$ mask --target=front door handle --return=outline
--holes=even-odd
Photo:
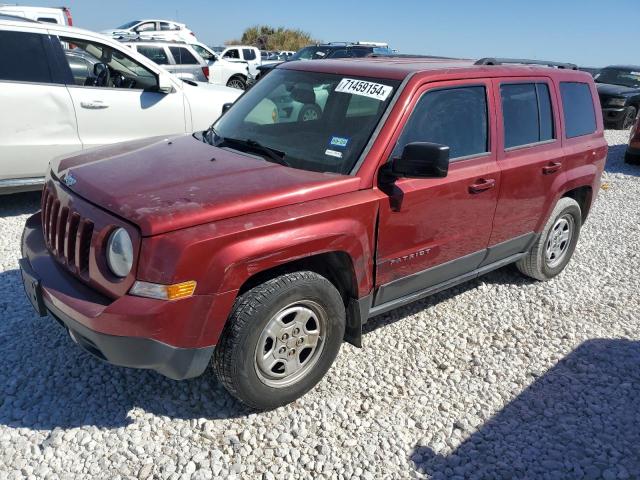
[[[496,183],[495,179],[481,179],[477,181],[479,182],[473,184],[469,186],[469,192],[473,194],[482,192],[494,188]]]
[[[109,107],[109,104],[99,100],[93,100],[95,101],[85,102],[81,102],[81,107],[87,109],[105,109]]]
[[[542,171],[544,175],[552,174],[555,173],[561,169],[562,163],[560,162],[550,162],[550,163],[542,168]]]

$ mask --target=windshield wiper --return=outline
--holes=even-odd
[[[248,139],[244,140],[231,138],[222,138],[222,140],[216,146],[221,146],[225,144],[240,146],[245,146],[255,151],[263,153],[267,158],[266,159],[272,161],[281,165],[290,167],[291,165],[284,159],[285,153],[266,146],[253,139]]]

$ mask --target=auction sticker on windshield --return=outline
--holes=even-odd
[[[337,92],[358,95],[376,99],[380,101],[385,101],[389,96],[393,90],[393,87],[387,85],[361,80],[347,78],[343,78],[334,90]]]

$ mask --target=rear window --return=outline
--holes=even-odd
[[[244,60],[251,61],[249,60],[254,60],[256,59],[256,55],[254,50],[252,49],[243,49],[243,52]]]
[[[500,88],[502,104],[505,148],[512,148],[554,139],[553,118],[548,86],[543,83],[526,83],[524,84],[503,84]]]
[[[183,47],[169,47],[172,54],[177,64],[182,64],[195,65],[199,64],[198,60],[189,52],[189,50]]]
[[[560,82],[560,89],[564,113],[565,129],[567,138],[571,138],[590,134],[596,132],[596,120],[595,113],[591,91],[588,84],[576,82]]]
[[[481,154],[488,152],[488,125],[486,91],[483,86],[471,86],[448,89],[435,90],[428,92],[421,97],[403,131],[393,152],[393,156],[399,156],[407,144],[413,142],[431,142],[449,146],[451,159]]]
[[[4,31],[0,31],[0,80],[5,80],[44,83],[51,83],[52,79],[47,60],[44,44],[44,36],[39,34],[22,32]]]
[[[163,47],[143,46],[137,46],[138,52],[156,63],[160,65],[165,65],[169,64],[168,57]]]

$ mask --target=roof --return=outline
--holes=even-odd
[[[586,79],[590,79],[591,75],[576,70],[562,69],[540,66],[516,64],[488,65],[476,65],[474,60],[462,59],[448,59],[416,56],[388,57],[373,57],[342,59],[329,59],[288,62],[281,64],[277,68],[305,71],[313,71],[346,75],[356,75],[401,80],[412,74],[421,73],[427,75],[448,74],[455,73],[457,77],[466,76],[470,78],[516,76],[548,76],[571,77],[582,76]]]
[[[0,13],[0,20],[4,20],[20,22],[35,23],[39,23],[34,20],[19,16],[18,16],[7,14]]]

